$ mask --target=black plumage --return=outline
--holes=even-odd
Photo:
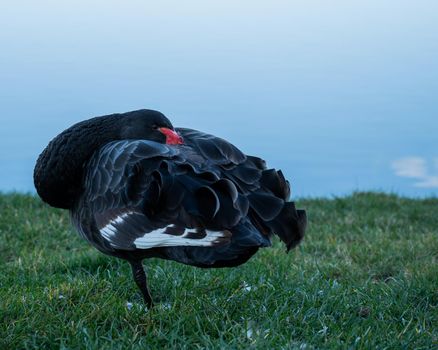
[[[144,258],[157,257],[200,267],[230,267],[244,263],[261,247],[270,246],[270,235],[275,234],[285,243],[288,250],[297,245],[303,237],[306,225],[305,211],[296,209],[293,202],[289,202],[290,188],[281,171],[268,169],[262,159],[246,155],[226,140],[191,129],[175,128],[163,114],[150,110],[140,110],[127,113],[92,118],[72,126],[52,140],[38,159],[34,173],[35,186],[41,198],[50,205],[70,210],[73,221],[81,236],[103,253],[125,259],[131,263],[134,279],[142,292],[146,303],[150,305],[152,301],[141,262]]]

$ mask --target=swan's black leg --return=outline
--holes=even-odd
[[[150,309],[153,306],[152,299],[149,288],[148,288],[146,275],[142,265],[141,261],[130,261],[131,266],[132,268],[133,276],[134,280],[141,291],[145,302]]]

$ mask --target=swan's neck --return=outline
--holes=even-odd
[[[38,159],[34,172],[34,183],[40,197],[51,206],[66,209],[70,209],[74,204],[83,192],[83,187],[84,167],[95,151],[108,142],[119,139],[120,131],[117,126],[117,117],[112,118],[107,116],[104,124],[100,116],[74,125],[53,139],[41,154]]]

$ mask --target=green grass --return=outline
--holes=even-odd
[[[309,220],[307,235],[301,246],[288,254],[277,239],[272,248],[262,250],[246,264],[238,268],[205,270],[184,266],[176,263],[152,259],[144,262],[157,307],[148,312],[144,310],[138,290],[132,280],[128,263],[102,255],[80,238],[71,227],[67,212],[49,208],[34,197],[22,195],[0,195],[0,349],[59,349],[108,349],[209,348],[312,349],[330,348],[353,349],[429,349],[438,348],[438,199],[415,200],[374,193],[357,193],[345,198],[300,200],[297,206],[307,208]],[[127,306],[128,301],[134,304],[130,310]]]

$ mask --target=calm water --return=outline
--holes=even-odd
[[[162,1],[151,6],[142,1],[78,1],[68,3],[56,1],[19,1],[0,4],[0,191],[33,191],[32,172],[36,157],[52,137],[75,122],[94,116],[143,108],[159,109],[177,125],[196,128],[227,138],[247,153],[263,156],[273,166],[283,169],[298,196],[342,195],[355,190],[384,190],[412,196],[438,195],[438,1],[369,0],[360,4],[350,1],[221,1],[214,4],[203,1]]]

